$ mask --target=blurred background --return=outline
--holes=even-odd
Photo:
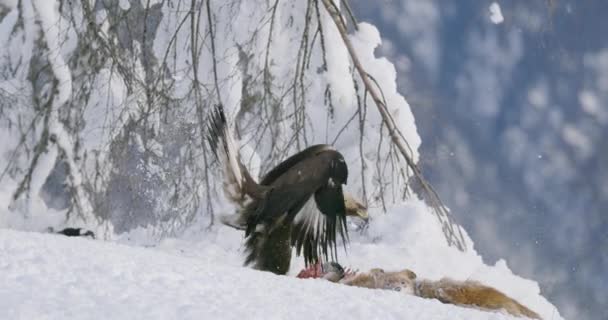
[[[608,1],[496,1],[462,0],[453,2],[433,0],[391,0],[380,1],[352,0],[351,5],[356,16],[377,26],[383,38],[383,46],[376,51],[396,64],[400,89],[411,105],[422,140],[421,163],[425,174],[475,242],[477,250],[489,264],[503,257],[514,272],[539,281],[542,291],[567,319],[605,319],[605,305],[608,300],[608,182],[608,36]]]

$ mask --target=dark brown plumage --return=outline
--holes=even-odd
[[[292,246],[298,255],[303,254],[306,264],[315,263],[322,257],[337,259],[337,237],[341,238],[344,246],[348,240],[346,224],[346,216],[351,214],[367,219],[367,212],[363,205],[343,193],[342,185],[347,183],[348,168],[342,155],[329,145],[314,145],[286,159],[265,175],[258,185],[250,175],[239,159],[236,145],[233,140],[222,107],[218,105],[212,114],[209,131],[209,143],[217,158],[224,166],[224,191],[227,196],[239,209],[237,214],[221,219],[225,224],[245,231],[247,253],[244,264],[251,264],[257,269],[270,271],[279,274],[285,274],[289,269]]]

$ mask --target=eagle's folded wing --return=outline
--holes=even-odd
[[[320,257],[323,257],[327,262],[330,257],[333,260],[337,260],[337,234],[339,234],[344,246],[348,240],[348,236],[342,191],[340,185],[335,188],[324,187],[319,189],[314,196],[310,198],[303,208],[296,216],[293,222],[293,226],[291,238],[291,243],[296,249],[296,254],[304,256],[306,265],[318,262]]]

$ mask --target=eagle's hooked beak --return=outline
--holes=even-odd
[[[352,216],[357,217],[363,220],[363,221],[367,221],[369,217],[368,212],[366,206],[361,203],[355,199],[348,193],[344,193],[345,206],[346,210],[346,216]]]

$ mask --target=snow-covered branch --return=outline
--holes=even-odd
[[[398,149],[400,154],[414,174],[424,191],[424,196],[430,203],[433,208],[436,215],[444,229],[444,233],[449,245],[455,244],[460,250],[466,250],[466,243],[459,225],[455,223],[450,213],[443,203],[438,195],[427,180],[423,176],[412,156],[412,149],[387,108],[386,99],[382,98],[378,83],[369,74],[362,65],[347,33],[347,28],[337,5],[331,0],[322,0],[326,9],[330,14],[340,33],[344,44],[347,48],[354,65],[362,80],[365,87],[366,92],[369,92],[379,111],[382,117],[383,123],[387,126],[392,142]]]

